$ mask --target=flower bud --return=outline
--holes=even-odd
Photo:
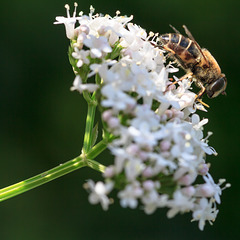
[[[151,191],[154,187],[155,185],[153,181],[149,180],[145,181],[143,183],[143,188],[148,191]]]

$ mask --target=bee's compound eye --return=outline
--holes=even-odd
[[[213,98],[217,96],[221,93],[226,89],[227,81],[226,77],[224,76],[218,79],[214,82],[209,85],[206,90],[207,95],[209,98]]]

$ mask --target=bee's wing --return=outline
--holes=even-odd
[[[169,25],[176,33],[180,34],[180,32],[174,27],[170,24]]]
[[[206,62],[209,68],[209,62],[206,58],[204,54],[201,49],[201,48],[194,38],[190,31],[188,29],[184,24],[183,27],[186,33],[191,40],[194,41],[195,44],[199,50]]]

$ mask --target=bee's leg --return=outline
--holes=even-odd
[[[210,106],[202,101],[201,99],[196,99],[196,101],[197,101],[203,105],[208,108],[210,108]]]
[[[201,100],[202,95],[205,93],[206,89],[203,85],[202,83],[198,83],[201,88],[200,92],[195,96],[195,101],[198,101],[199,102],[206,107],[210,108],[209,107],[209,105],[208,105]]]
[[[174,85],[179,82],[182,81],[187,78],[192,78],[193,73],[191,72],[188,73],[183,76],[178,80],[171,83],[170,85]]]
[[[197,95],[196,94],[196,99],[200,99],[204,93],[205,93],[206,89],[201,82],[198,82],[199,87],[201,87],[201,89]]]
[[[167,92],[171,87],[172,86],[176,84],[181,81],[182,81],[187,78],[190,78],[191,79],[193,74],[194,73],[190,72],[186,74],[179,79],[180,80],[174,81],[173,80],[173,78],[168,79],[171,81],[173,81],[174,82],[169,83],[169,84],[166,89],[165,92]]]
[[[174,55],[176,54],[175,51],[174,51],[170,48],[166,47],[168,46],[163,46],[163,50],[164,49],[170,53]]]

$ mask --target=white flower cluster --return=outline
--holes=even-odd
[[[119,16],[119,11],[114,18],[107,15],[95,14],[91,6],[89,16],[81,14],[76,16],[76,4],[72,18],[69,13],[69,8],[67,4],[67,17],[56,17],[57,23],[65,24],[67,37],[71,39],[72,47],[71,56],[74,60],[76,77],[73,84],[72,90],[92,92],[98,90],[101,94],[100,103],[103,110],[102,118],[107,130],[116,137],[108,146],[114,156],[114,164],[107,167],[104,174],[105,182],[99,182],[95,184],[92,180],[87,181],[90,192],[89,201],[93,204],[100,203],[105,211],[111,202],[108,195],[114,188],[118,190],[118,196],[122,207],[136,208],[139,204],[143,205],[144,210],[147,214],[151,214],[158,208],[166,207],[170,209],[167,214],[169,218],[173,217],[178,213],[192,212],[193,221],[199,221],[199,227],[202,231],[206,221],[213,222],[218,214],[216,203],[220,204],[220,197],[222,190],[219,186],[225,181],[220,179],[219,184],[215,184],[209,172],[209,165],[205,160],[205,154],[216,154],[215,150],[208,145],[208,136],[203,138],[203,125],[207,123],[207,118],[201,121],[195,109],[205,110],[201,103],[195,103],[195,93],[190,91],[191,84],[187,78],[176,85],[169,84],[169,74],[178,71],[170,62],[167,66],[162,50],[154,46],[157,42],[157,35],[150,33],[149,35],[140,27],[131,23],[132,17]],[[86,80],[95,75],[100,76],[101,81],[97,83],[90,83]],[[87,65],[88,72],[85,80],[81,71]],[[74,26],[78,22],[80,26]]]

